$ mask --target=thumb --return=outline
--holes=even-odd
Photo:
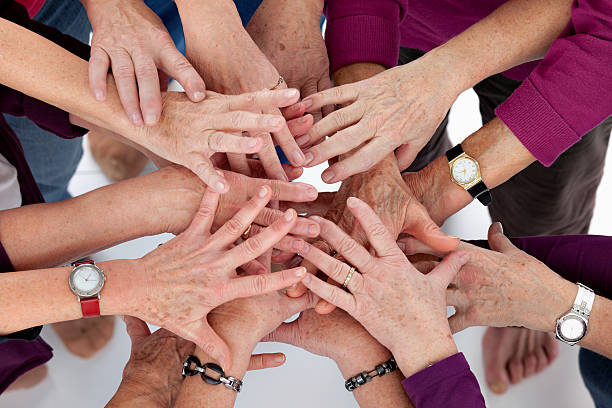
[[[228,345],[206,322],[195,334],[191,340],[210,357],[218,362],[225,372],[229,371],[233,365],[231,353]]]
[[[468,253],[464,251],[458,251],[452,253],[445,257],[439,265],[430,272],[427,276],[432,278],[438,280],[443,288],[446,289],[463,265],[468,261],[469,257]]]
[[[448,252],[456,249],[460,242],[459,238],[446,235],[436,223],[432,220],[427,211],[422,205],[414,200],[412,200],[412,204],[407,210],[406,214],[406,219],[404,223],[403,231],[412,235],[433,249],[442,252]]]
[[[465,317],[465,313],[461,312],[457,310],[456,313],[449,318],[448,321],[451,331],[452,334],[455,334],[470,326],[466,323]]]
[[[504,235],[503,230],[502,224],[498,222],[494,222],[489,228],[488,233],[488,238],[489,244],[492,250],[499,252],[506,252],[516,248],[508,238]]]
[[[151,334],[148,325],[143,321],[135,317],[124,315],[123,319],[126,325],[126,329],[129,336],[133,344],[138,340],[146,337]]]
[[[299,327],[297,323],[299,319],[289,323],[283,323],[279,326],[273,331],[265,336],[261,341],[264,342],[276,342],[288,344],[299,347],[300,345]]]
[[[253,354],[251,357],[247,371],[266,369],[271,368],[278,367],[284,364],[286,360],[286,356],[282,353],[264,353],[260,354]]]
[[[400,172],[404,170],[410,166],[416,157],[418,151],[409,145],[407,144],[402,144],[395,152]]]

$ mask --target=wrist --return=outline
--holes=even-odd
[[[536,318],[540,317],[534,324],[534,329],[543,331],[556,332],[556,321],[571,310],[578,290],[576,284],[561,278],[557,275],[557,282],[551,282],[549,287],[554,288],[552,292],[554,295],[547,298],[544,304],[541,303],[542,299],[539,299],[540,306],[538,307],[545,313],[536,314]]]
[[[418,372],[440,361],[457,353],[458,349],[453,339],[449,328],[437,330],[429,330],[422,335],[415,333],[410,333],[410,339],[404,339],[407,341],[397,341],[393,349],[393,354],[399,368],[405,377],[409,377]]]
[[[103,289],[100,293],[100,315],[131,315],[136,316],[136,303],[144,301],[146,297],[138,295],[137,290],[144,287],[141,277],[143,274],[143,270],[140,260],[126,260],[128,259],[103,262],[97,265],[103,272],[106,277]]]
[[[453,44],[445,43],[433,49],[420,58],[429,66],[434,66],[432,70],[436,75],[440,83],[444,83],[445,88],[457,97],[464,91],[472,87],[490,75],[483,77],[478,64],[474,64],[474,59],[468,55],[465,55],[465,51],[460,52],[456,50]]]
[[[343,377],[346,379],[365,371],[370,371],[376,366],[387,361],[392,357],[391,352],[372,338],[370,344],[357,347],[345,348],[335,353],[331,353],[330,358],[332,358],[341,372]]]

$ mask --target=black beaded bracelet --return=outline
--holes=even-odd
[[[233,390],[238,393],[242,390],[242,381],[233,377],[226,377],[225,373],[219,365],[212,363],[201,364],[200,360],[195,355],[189,355],[183,364],[182,373],[183,378],[187,376],[193,376],[200,373],[202,380],[211,385],[217,385],[222,383],[225,387]],[[206,372],[207,369],[216,373],[220,376],[217,378],[211,377]]]
[[[391,372],[395,371],[398,367],[393,357],[390,360],[381,364],[376,366],[375,369],[368,372],[363,372],[346,380],[345,383],[345,388],[350,392],[354,391],[357,388],[369,382],[374,378],[378,376],[383,376]]]

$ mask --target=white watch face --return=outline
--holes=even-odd
[[[469,158],[463,158],[459,159],[453,163],[452,172],[452,176],[454,180],[461,184],[468,184],[474,181],[478,175],[478,169],[477,165],[475,161]]]
[[[570,341],[575,341],[581,339],[584,333],[585,329],[583,321],[576,317],[572,317],[570,316],[561,323],[560,329],[561,335],[566,339]]]
[[[83,265],[74,270],[74,274],[72,278],[72,285],[78,294],[82,296],[88,294],[98,287],[100,287],[102,283],[101,281],[103,278],[99,272],[97,268],[92,265]]]

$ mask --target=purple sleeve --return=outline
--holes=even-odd
[[[408,0],[326,0],[324,10],[327,20],[325,37],[330,63],[330,69],[332,73],[342,67],[353,63],[364,62],[378,63],[388,68],[396,66],[399,58],[400,36],[400,25],[408,5]]]
[[[535,237],[515,238],[511,241],[519,248],[544,263],[551,269],[564,278],[572,282],[579,282],[593,289],[599,295],[612,300],[612,263],[608,258],[612,250],[612,237],[589,235],[567,235],[563,236]]]
[[[570,23],[563,36],[554,41],[546,56],[523,83],[509,98],[496,109],[496,114],[509,128],[538,161],[547,166],[551,165],[558,156],[578,141],[585,134],[612,114],[612,97],[610,97],[610,85],[612,81],[612,0],[574,0]]]
[[[485,407],[485,402],[480,390],[479,385],[466,360],[462,353],[457,353],[405,379],[402,383],[407,394],[416,408],[442,408],[455,407],[470,408]]]

